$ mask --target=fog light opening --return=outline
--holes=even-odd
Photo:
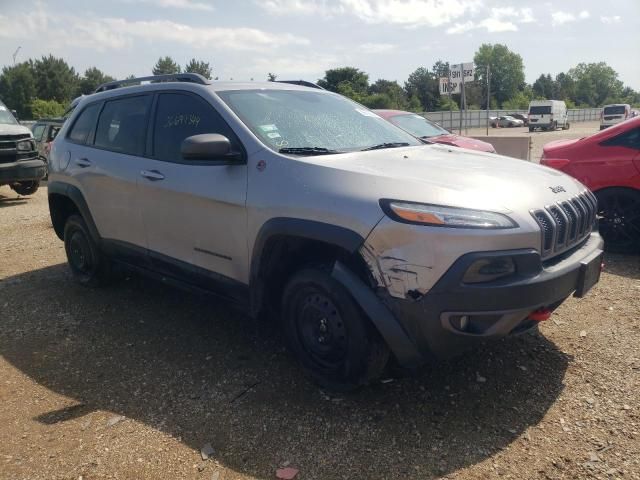
[[[457,330],[463,332],[468,330],[469,325],[470,321],[469,320],[469,316],[465,315],[460,315],[462,316],[455,316],[451,317],[450,321],[452,326]]]

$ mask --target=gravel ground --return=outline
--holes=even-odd
[[[354,394],[331,396],[310,383],[285,351],[275,327],[251,321],[227,305],[135,277],[103,290],[87,290],[74,284],[66,267],[63,247],[50,226],[45,187],[31,198],[19,198],[5,186],[0,189],[0,479],[219,479],[275,478],[276,469],[287,465],[300,470],[297,479],[421,479],[439,477],[467,479],[640,478],[640,257],[609,255],[601,281],[584,300],[569,299],[535,335],[527,335],[486,346],[453,361],[431,365],[412,376],[375,385]],[[534,140],[568,134],[568,132],[534,134]],[[209,443],[213,451],[207,461],[202,458],[201,449]]]

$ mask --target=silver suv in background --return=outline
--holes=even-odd
[[[92,287],[107,283],[116,263],[166,281],[216,293],[244,305],[253,317],[268,311],[279,316],[290,349],[315,380],[328,388],[351,389],[379,377],[392,355],[401,365],[416,366],[435,356],[451,356],[481,341],[532,330],[570,295],[583,296],[599,279],[603,244],[595,228],[596,203],[592,194],[578,181],[557,171],[518,160],[441,145],[426,145],[367,109],[333,92],[290,84],[210,82],[195,74],[152,77],[108,84],[82,99],[53,144],[50,160],[49,206],[55,231],[64,242],[70,268],[79,283]]]

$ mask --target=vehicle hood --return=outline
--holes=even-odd
[[[329,178],[319,171],[314,179],[319,185],[329,185],[335,195],[359,196],[364,199],[374,197],[496,211],[504,213],[515,211],[526,212],[573,196],[587,189],[579,181],[559,171],[523,160],[436,144],[414,147],[408,147],[317,157],[305,157],[305,161],[339,170]]]
[[[438,143],[456,146],[458,147],[486,152],[494,152],[494,147],[489,143],[471,138],[452,134],[445,134],[440,136],[430,137],[426,140]]]
[[[22,125],[4,124],[0,124],[0,135],[13,135],[31,133],[31,131],[26,127]]]

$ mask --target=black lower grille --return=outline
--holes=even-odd
[[[566,251],[579,243],[590,234],[596,219],[597,207],[597,201],[594,195],[589,191],[585,191],[572,199],[548,206],[543,209],[531,212],[541,229],[541,254],[544,259]]]

